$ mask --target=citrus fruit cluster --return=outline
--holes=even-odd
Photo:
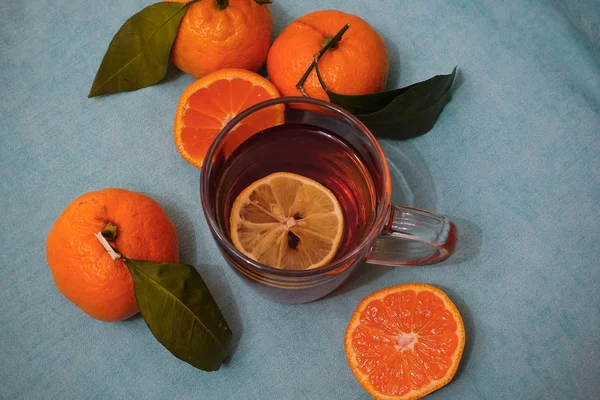
[[[182,95],[177,108],[174,124],[174,136],[177,150],[186,161],[200,169],[210,145],[221,129],[238,113],[264,100],[285,96],[302,95],[296,85],[312,62],[315,54],[346,24],[351,24],[342,40],[319,59],[320,71],[329,89],[341,94],[358,95],[378,92],[384,89],[388,74],[388,54],[384,41],[376,31],[360,17],[335,10],[315,11],[297,19],[284,29],[271,46],[272,18],[268,7],[257,4],[255,0],[230,0],[224,9],[215,6],[215,0],[198,2],[190,6],[182,21],[171,52],[173,62],[182,70],[200,79],[187,88]],[[244,124],[244,132],[238,131],[240,141],[283,118],[283,108],[280,115],[276,110],[269,115],[254,116]],[[303,84],[306,95],[324,100],[328,99],[313,70]],[[269,80],[255,73],[266,63]]]
[[[174,137],[177,150],[186,161],[199,168],[213,140],[227,123],[242,111],[265,100],[285,96],[302,95],[296,84],[306,72],[314,57],[347,24],[351,24],[343,39],[321,56],[319,63],[321,74],[329,89],[340,94],[358,95],[378,92],[384,89],[388,73],[388,55],[384,41],[368,23],[356,16],[333,10],[315,11],[293,21],[271,44],[272,16],[268,7],[255,0],[203,0],[190,5],[180,24],[170,57],[182,71],[199,78],[181,94],[174,119]],[[113,245],[129,257],[157,262],[178,263],[178,246],[175,228],[162,208],[146,195],[121,189],[105,189],[85,194],[74,200],[60,215],[48,234],[46,252],[48,264],[60,292],[90,316],[105,321],[123,320],[138,312],[132,278],[122,260],[113,261],[93,235],[99,231]],[[377,399],[412,399],[421,397],[446,385],[456,373],[465,343],[464,325],[457,308],[442,290],[425,284],[406,284],[381,290],[363,299],[352,315],[345,336],[345,351],[351,370],[366,391]],[[232,243],[247,257],[274,268],[301,270],[323,267],[333,259],[343,236],[344,218],[339,202],[329,189],[317,182],[297,174],[278,172],[254,182],[239,194],[232,207],[229,224]],[[232,131],[225,152],[231,152],[251,135],[283,121],[284,109],[282,105],[257,112]],[[324,100],[328,98],[313,70],[303,84],[304,94]],[[266,63],[270,80],[255,73]]]

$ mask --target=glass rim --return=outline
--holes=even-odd
[[[376,138],[362,122],[348,111],[334,104],[309,97],[289,96],[267,100],[250,107],[237,115],[223,127],[209,148],[201,170],[200,183],[201,205],[209,227],[219,245],[258,271],[273,275],[288,277],[308,277],[320,275],[337,269],[349,263],[366,251],[368,246],[379,236],[391,202],[391,180],[386,158]],[[207,182],[213,167],[212,161],[219,145],[223,139],[241,120],[262,109],[279,104],[288,104],[291,103],[301,103],[319,106],[342,116],[348,121],[357,126],[360,131],[366,135],[378,154],[383,177],[384,193],[377,193],[377,201],[382,200],[382,203],[377,205],[376,216],[370,231],[354,249],[334,262],[318,268],[303,270],[287,270],[271,267],[251,259],[242,253],[234,246],[229,237],[220,227],[216,220],[216,215],[212,210],[209,214],[208,206],[213,203],[209,198],[208,186],[202,183]]]

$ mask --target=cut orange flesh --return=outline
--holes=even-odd
[[[380,290],[363,299],[352,316],[345,335],[345,349],[349,364],[358,381],[369,394],[378,399],[414,399],[422,397],[448,384],[454,375],[459,364],[465,343],[465,333],[462,319],[456,307],[444,292],[427,284],[410,283]]]
[[[177,109],[174,122],[174,137],[177,149],[183,158],[200,169],[208,150],[215,138],[226,124],[239,113],[256,104],[266,100],[279,97],[277,89],[270,81],[253,72],[240,69],[223,69],[205,76],[191,84],[182,94]],[[249,116],[234,128],[226,142],[225,151],[229,154],[242,142],[255,133],[272,126],[283,123],[284,105],[277,105],[260,110]]]

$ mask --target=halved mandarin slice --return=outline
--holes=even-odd
[[[233,204],[230,217],[230,236],[235,247],[249,258],[271,267],[282,269],[301,270],[316,268],[326,265],[334,258],[343,235],[344,221],[342,212],[338,201],[331,191],[316,181],[300,175],[286,172],[278,172],[254,182],[240,193]]]
[[[265,78],[253,72],[241,69],[221,69],[205,76],[191,84],[182,94],[179,101],[174,121],[174,137],[177,149],[183,158],[200,169],[206,154],[210,146],[223,127],[236,115],[259,102],[279,97],[279,93],[276,87]],[[284,122],[284,105],[280,104],[262,109],[247,117],[233,129],[224,149],[228,156],[241,142],[259,131]]]
[[[465,342],[465,333],[462,319],[456,307],[443,291],[430,285],[415,283],[410,283],[380,290],[371,294],[361,301],[350,320],[345,336],[345,349],[348,361],[354,375],[365,390],[376,399],[397,400],[416,399],[424,396],[448,384],[454,376],[461,358]]]

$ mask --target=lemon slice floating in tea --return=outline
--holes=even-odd
[[[341,241],[343,233],[343,215],[338,201],[331,191],[316,181],[294,173],[278,172],[254,182],[242,191],[233,203],[230,219],[230,236],[235,247],[246,256],[263,264],[279,269],[302,270],[324,266],[333,259]]]

